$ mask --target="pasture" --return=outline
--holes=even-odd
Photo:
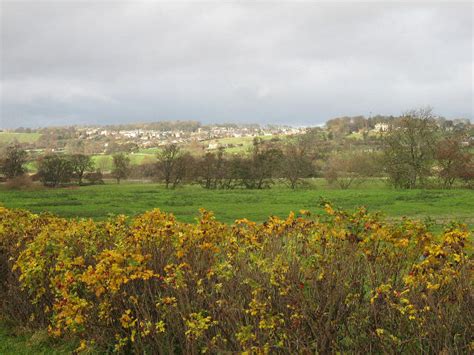
[[[272,215],[282,217],[287,216],[290,211],[309,210],[313,212],[321,211],[320,203],[321,199],[329,200],[336,206],[346,209],[353,209],[359,206],[365,206],[372,211],[382,211],[387,217],[399,219],[405,216],[417,219],[428,219],[439,225],[454,220],[474,225],[474,191],[462,189],[444,190],[397,190],[389,188],[379,181],[372,181],[353,189],[343,190],[332,188],[321,179],[314,179],[310,187],[293,190],[281,185],[265,190],[207,190],[197,186],[186,185],[173,190],[167,190],[161,184],[145,183],[123,183],[119,185],[109,182],[105,185],[60,188],[56,189],[40,188],[29,190],[7,190],[0,185],[0,204],[13,208],[23,208],[37,213],[47,211],[65,217],[92,218],[98,220],[104,219],[113,214],[135,215],[144,211],[156,208],[175,214],[180,221],[192,222],[197,215],[200,207],[214,212],[219,221],[230,223],[242,217],[261,222]]]

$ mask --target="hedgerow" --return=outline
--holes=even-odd
[[[271,217],[261,224],[242,219],[230,225],[218,222],[209,211],[202,210],[195,224],[178,222],[173,215],[155,209],[133,218],[118,216],[102,222],[61,218],[48,214],[33,214],[27,211],[0,208],[0,243],[1,311],[6,317],[34,328],[47,327],[52,337],[81,339],[79,351],[94,349],[124,353],[183,353],[245,351],[253,353],[338,352],[473,352],[473,268],[471,235],[466,226],[451,224],[439,235],[433,235],[423,223],[410,220],[390,222],[363,209],[350,213],[335,209],[328,204],[324,215],[311,216],[306,210],[285,219]]]

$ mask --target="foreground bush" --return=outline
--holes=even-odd
[[[273,216],[261,225],[242,219],[231,226],[219,223],[205,210],[195,224],[180,223],[170,214],[154,210],[132,219],[121,216],[102,222],[63,219],[48,214],[36,215],[25,211],[0,208],[0,243],[1,311],[5,316],[33,327],[47,327],[54,337],[77,337],[82,339],[80,351],[92,347],[106,351],[142,353],[185,353],[234,351],[295,353],[300,352],[468,352],[473,350],[472,323],[474,309],[472,279],[473,270],[471,236],[465,226],[449,225],[440,236],[433,236],[422,223],[407,220],[392,224],[362,209],[352,214],[335,210],[326,204],[326,215],[313,217],[303,210],[300,216],[291,215],[283,220]]]

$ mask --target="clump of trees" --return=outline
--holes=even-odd
[[[469,152],[469,144],[464,144],[468,138],[465,132],[461,133],[451,130],[447,131],[440,126],[430,108],[410,111],[400,118],[395,126],[385,136],[383,140],[384,165],[391,184],[396,187],[410,189],[428,187],[430,178],[437,176],[441,182],[441,187],[449,188],[453,186],[455,180],[460,179],[469,184],[473,176],[473,154]]]
[[[46,186],[52,187],[56,187],[62,184],[68,183],[71,179],[74,171],[71,161],[63,157],[58,155],[53,154],[42,157],[38,162],[38,176],[41,182]]]
[[[90,156],[79,154],[72,155],[50,154],[40,158],[37,162],[38,169],[37,176],[44,186],[55,187],[69,183],[76,179],[78,185],[83,185],[85,178],[89,184],[94,184],[103,183],[102,177],[102,173],[98,170],[94,172],[94,164]]]

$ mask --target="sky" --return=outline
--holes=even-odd
[[[348,115],[400,114],[414,108],[431,106],[436,114],[451,118],[473,118],[473,2],[315,2],[221,1],[217,2],[99,1],[0,1],[0,84],[0,128],[29,127],[60,125],[109,124],[169,120],[197,120],[207,124],[224,122],[305,125],[318,125],[333,117]]]

